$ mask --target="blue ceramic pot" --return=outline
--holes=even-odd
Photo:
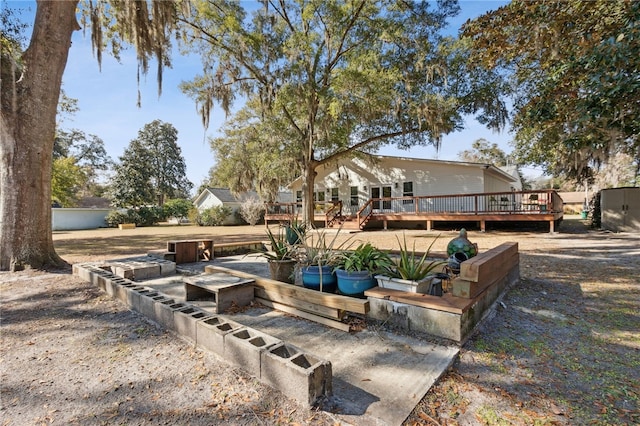
[[[322,282],[322,292],[335,293],[337,286],[337,280],[335,275],[332,270],[332,266],[328,265],[325,265],[320,268],[319,266],[314,265],[301,268],[302,274],[302,281],[304,287],[316,290],[320,290],[320,285]]]
[[[375,286],[376,286],[376,279],[367,271],[356,271],[350,272],[339,269],[335,271],[337,278],[337,287],[341,294],[353,296],[362,294],[367,290]]]

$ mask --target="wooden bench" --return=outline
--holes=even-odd
[[[254,299],[254,280],[236,277],[225,273],[215,273],[185,278],[184,281],[186,297],[185,301],[208,300],[213,299],[215,303],[214,313],[220,314],[225,312],[234,304],[240,307],[249,305]]]

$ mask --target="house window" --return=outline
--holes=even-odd
[[[350,205],[353,206],[358,206],[359,202],[358,191],[358,187],[356,186],[351,186],[350,189]]]
[[[324,206],[325,197],[325,193],[324,191],[314,192],[314,202],[316,203],[315,208],[318,212],[319,211],[323,210]]]
[[[392,197],[392,190],[391,186],[383,186],[382,189],[382,197],[387,199]],[[392,208],[392,204],[391,200],[386,200],[384,201],[383,202],[383,209],[389,210]]]
[[[413,187],[413,182],[404,182],[403,185],[403,197],[412,197],[414,196]],[[413,204],[413,200],[412,199],[410,200],[403,200],[403,204]]]
[[[302,201],[302,191],[300,190],[298,191],[296,191],[296,201],[297,203],[301,203]]]
[[[330,189],[331,193],[331,201],[338,201],[339,199],[339,192],[337,186],[336,188],[332,188]]]

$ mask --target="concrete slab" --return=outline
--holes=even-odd
[[[333,369],[333,397],[323,403],[323,409],[336,413],[346,423],[358,425],[400,425],[430,388],[454,361],[459,351],[459,347],[439,345],[410,336],[372,330],[366,330],[355,333],[347,333],[312,322],[294,317],[266,308],[253,308],[240,313],[221,316],[255,329],[299,347],[308,352],[330,361]],[[257,258],[241,256],[232,256],[218,259],[208,263],[241,270],[263,276],[268,276],[267,262]],[[185,300],[184,286],[181,277],[176,276],[144,281],[144,285],[166,294],[179,301]],[[181,264],[178,272],[186,274],[198,274],[204,266],[200,264]],[[205,311],[208,307],[198,304]]]

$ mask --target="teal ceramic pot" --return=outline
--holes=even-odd
[[[301,268],[303,286],[312,289],[319,291],[322,283],[322,292],[335,293],[337,286],[337,279],[332,270],[332,266],[326,265],[321,267],[313,265]]]
[[[339,269],[335,271],[337,279],[337,285],[339,292],[345,295],[356,296],[363,295],[364,291],[376,286],[376,279],[367,271],[357,271],[349,272]]]

